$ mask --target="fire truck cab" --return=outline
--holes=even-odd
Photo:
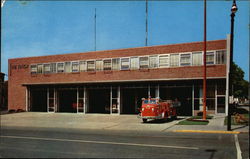
[[[149,99],[142,98],[142,105],[138,117],[142,119],[144,123],[147,122],[148,119],[165,119],[170,117],[171,118],[176,118],[177,116],[175,104],[170,100],[168,100],[164,101],[158,98],[147,98]]]

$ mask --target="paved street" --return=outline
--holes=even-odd
[[[233,159],[237,158],[237,152],[235,144],[235,134],[203,134],[158,132],[153,133],[145,132],[133,132],[114,131],[106,130],[102,131],[88,130],[64,129],[52,128],[35,128],[7,127],[1,127],[1,140],[0,151],[1,157],[23,157],[27,158],[34,157],[70,157],[75,158],[79,157],[112,158],[174,158],[211,159],[220,158]],[[246,141],[249,137],[245,134],[239,134],[240,140]]]
[[[121,158],[197,158],[208,159],[221,158],[232,159],[237,158],[237,155],[247,159],[249,152],[249,138],[248,133],[233,134],[215,133],[217,134],[205,133],[186,133],[174,132],[174,130],[192,129],[195,130],[225,130],[223,123],[223,116],[216,116],[207,126],[202,126],[174,125],[186,117],[181,117],[177,120],[173,120],[144,123],[134,115],[122,115],[88,114],[58,113],[42,113],[26,112],[24,113],[17,113],[1,115],[1,135],[0,154],[2,158],[9,157],[70,157],[74,158],[81,157]],[[241,128],[238,126],[235,131],[242,130],[246,131],[248,127]]]

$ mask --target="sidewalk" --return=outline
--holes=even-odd
[[[146,131],[169,132],[173,132],[179,130],[190,130],[213,131],[225,131],[228,129],[224,124],[224,120],[225,116],[216,115],[213,119],[209,120],[209,125],[175,125],[179,122],[186,119],[188,117],[178,117],[178,120],[157,121],[155,122],[142,123],[141,119],[137,119],[137,115],[120,115],[98,114],[87,114],[65,113],[48,113],[26,112],[21,113],[17,113],[7,114],[1,115],[1,126],[12,127],[44,127],[49,128],[84,129],[106,130],[129,131]],[[249,131],[249,126],[241,126],[243,125],[235,126],[232,125],[232,130],[236,132],[243,132],[245,133]]]
[[[196,131],[198,130],[205,131],[218,132],[218,133],[222,132],[227,131],[227,125],[224,125],[224,121],[226,116],[224,115],[213,115],[213,118],[211,119],[209,119],[209,121],[208,125],[176,125],[170,129],[168,130],[173,131],[177,131],[177,132],[181,130],[181,131],[186,130],[192,130]],[[239,125],[231,125],[232,132],[247,133],[249,132],[249,126]]]

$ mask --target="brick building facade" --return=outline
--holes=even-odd
[[[28,111],[55,112],[99,113],[122,114],[129,114],[138,113],[138,109],[140,105],[141,98],[150,96],[165,99],[178,99],[182,102],[180,115],[193,115],[202,110],[202,90],[203,68],[203,42],[194,42],[181,44],[154,46],[112,50],[45,56],[10,59],[9,64],[8,109],[22,109]],[[227,72],[228,40],[223,40],[207,41],[207,76],[208,82],[207,89],[207,105],[208,113],[226,113],[226,90]]]

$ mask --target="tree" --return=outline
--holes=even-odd
[[[244,79],[244,74],[245,74],[243,70],[236,64],[233,61],[232,70],[233,70],[232,73],[232,80],[233,88],[232,86],[233,92],[234,97],[243,98],[248,98],[248,92],[249,82],[245,80]]]

